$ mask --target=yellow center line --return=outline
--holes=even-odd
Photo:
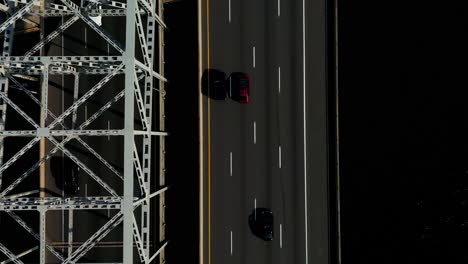
[[[208,183],[207,189],[208,195],[207,193],[208,207],[208,220],[207,218],[208,224],[208,264],[211,264],[211,112],[211,108],[210,103],[211,99],[207,95],[207,185]],[[206,31],[207,53],[207,67],[209,70],[211,65],[210,58],[210,36],[209,25],[210,23],[209,0],[206,0]],[[210,82],[209,73],[208,74],[208,87]],[[210,94],[209,87],[208,88],[208,95]]]

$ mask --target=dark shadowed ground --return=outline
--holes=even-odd
[[[427,263],[468,263],[468,210],[467,116],[468,108],[466,92],[467,82],[467,19],[468,9],[444,2],[434,3],[407,1],[386,2],[364,1],[356,2],[340,1],[340,102],[341,174],[343,254],[343,263],[378,263],[382,264]]]
[[[198,216],[198,162],[199,158],[198,147],[199,134],[198,129],[198,61],[197,22],[197,0],[185,0],[166,5],[165,12],[165,20],[170,30],[166,33],[165,49],[166,55],[166,76],[169,81],[167,88],[166,123],[167,129],[170,134],[167,138],[167,181],[171,187],[167,197],[167,236],[170,241],[167,251],[167,263],[182,263],[187,264],[198,263],[198,229],[199,225]]]

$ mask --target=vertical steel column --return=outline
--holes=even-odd
[[[11,49],[13,45],[16,22],[15,22],[6,29],[5,33],[3,49],[2,56],[6,57],[11,55]],[[0,124],[0,132],[5,130],[6,117],[7,105],[4,100],[0,100],[0,117],[1,115]],[[0,92],[5,94],[5,96],[8,96],[9,81],[7,77],[0,77]],[[4,139],[2,136],[0,139],[0,165],[4,164],[3,163],[4,147]],[[18,4],[15,2],[7,2],[9,9],[9,13],[11,16],[14,12]],[[0,172],[0,191],[2,187],[2,177],[4,173]]]
[[[147,196],[151,193],[151,148],[152,136],[148,134],[143,137],[143,173],[144,183],[148,191]],[[143,243],[143,247],[146,255],[150,257],[150,215],[150,198],[145,202],[141,205],[141,217],[142,221],[141,226],[141,231]],[[146,73],[145,77],[144,94],[144,99],[146,115],[148,123],[148,131],[152,131],[153,91],[153,77],[151,73]],[[146,41],[150,65],[148,65],[151,70],[154,70],[155,30],[154,30],[156,21],[153,16],[149,15],[147,17]],[[151,0],[150,3],[152,9],[156,8],[155,0]]]
[[[73,231],[74,233],[73,226],[73,209],[71,209],[69,210],[68,221],[68,257],[70,257],[72,255],[73,251]]]
[[[7,103],[2,99],[0,99],[0,108],[1,114],[0,127],[0,131],[4,131],[5,129],[6,115]],[[7,93],[9,83],[7,78],[3,77],[1,78],[0,79],[0,93]],[[3,165],[4,147],[4,137],[0,137],[0,166]],[[0,172],[0,191],[2,188],[2,184],[3,172]]]
[[[73,220],[74,214],[73,209],[70,209],[68,215],[68,257],[72,256],[73,250],[73,235],[74,231],[73,224]],[[78,73],[74,73],[74,84],[73,101],[73,105],[78,100],[79,86],[79,77],[80,77]],[[73,130],[76,129],[77,113],[77,109],[75,109],[72,114],[72,125],[71,127]]]
[[[44,209],[39,209],[39,216],[40,218],[39,223],[40,233],[39,231],[40,243],[40,264],[45,264],[46,262],[46,237],[45,239],[46,233],[46,210]]]
[[[159,179],[159,186],[165,186],[165,137],[159,137],[160,142],[159,155],[160,164]],[[164,102],[165,98],[165,85],[164,81],[160,80],[159,85],[160,93],[159,91],[160,119],[160,131],[165,131],[165,106]],[[160,242],[165,241],[165,192],[160,195],[159,199],[160,225]],[[165,75],[164,70],[164,29],[159,26],[159,74],[163,76]],[[158,4],[158,14],[164,22],[163,9],[163,0],[157,0]],[[165,263],[165,249],[162,249],[159,256],[161,264]]]
[[[44,72],[42,76],[42,80],[41,99],[41,114],[40,125],[41,129],[46,127],[46,123],[48,112],[47,113],[48,105],[48,87],[49,73],[48,69],[49,65],[47,62],[45,65],[44,63]]]
[[[122,206],[121,210],[123,214],[123,264],[133,264],[133,200],[134,196],[133,157],[134,135],[134,100],[135,70],[135,39],[136,9],[137,5],[136,1],[127,1],[126,31],[126,45],[123,57],[125,68],[125,88],[124,133],[124,192]]]
[[[74,88],[73,99],[73,103],[75,103],[77,101],[79,92],[79,75],[80,74],[76,73],[74,75]],[[77,117],[77,110],[76,108],[73,112],[72,117],[72,129],[75,129]]]

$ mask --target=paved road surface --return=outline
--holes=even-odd
[[[208,101],[204,96],[203,103],[205,146],[205,162],[210,158],[211,174],[205,164],[205,175],[211,186],[210,203],[205,196],[205,263],[328,263],[326,111],[325,70],[325,14],[324,1],[309,1],[305,7],[307,31],[303,32],[303,10],[302,1],[202,1],[202,50],[203,68],[215,68],[226,72],[243,71],[251,76],[251,104],[241,105],[233,101]],[[251,234],[246,219],[255,205],[271,208],[275,216],[275,238],[273,242],[264,242]],[[306,119],[304,120],[304,64],[304,32],[306,53],[306,98]],[[307,174],[304,170],[304,145],[308,148],[306,154]],[[307,207],[305,201],[304,177],[307,177]],[[306,144],[304,144],[304,121],[306,125]],[[211,147],[211,155],[207,155],[208,140]],[[208,123],[211,129],[208,136]],[[307,231],[306,226],[306,208],[307,212]]]

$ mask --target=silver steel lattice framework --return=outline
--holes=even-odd
[[[0,213],[8,214],[16,223],[38,241],[38,246],[19,252],[13,252],[0,242],[0,250],[7,258],[7,262],[22,263],[21,257],[39,249],[37,264],[49,263],[47,255],[52,255],[55,263],[76,263],[118,226],[122,227],[122,260],[116,263],[165,263],[165,248],[168,243],[165,233],[165,192],[169,189],[165,182],[165,141],[164,102],[165,90],[164,63],[164,43],[163,0],[83,0],[79,1],[65,0],[0,0],[0,8],[6,15],[0,26],[0,32],[3,36],[3,49],[0,63]],[[47,197],[37,196],[38,191],[15,193],[25,180],[52,157],[59,152],[68,157],[80,167],[82,173],[90,176],[101,187],[103,196]],[[44,56],[43,48],[77,21],[84,23],[85,27],[91,29],[114,49],[114,54],[63,56]],[[62,17],[62,22],[50,33],[40,38],[38,43],[34,43],[22,56],[13,55],[16,22],[28,21],[32,18],[43,18]],[[78,210],[84,211],[97,210],[108,210],[114,212],[106,223],[76,248],[74,248],[73,213]],[[52,103],[49,99],[50,77],[56,75],[74,77],[73,103],[61,113],[55,114],[49,109]],[[81,124],[77,125],[77,110],[118,76],[122,82],[119,91]],[[68,241],[62,241],[67,247],[67,251],[55,247],[47,237],[47,212],[66,211],[68,216]],[[109,137],[121,137],[123,142],[122,163],[119,167],[107,160],[86,141],[90,137],[96,137],[103,140]],[[41,140],[46,140],[53,148],[38,159],[32,167],[20,172],[15,171],[12,182],[6,185],[2,179],[6,171],[26,153],[38,145]],[[97,161],[118,177],[121,182],[119,190],[108,183],[108,178],[98,174],[66,145],[73,141],[79,143]],[[124,126],[120,129],[94,129],[88,128],[114,105],[123,101]],[[92,18],[98,16],[120,20],[125,24],[125,43],[118,41]],[[33,118],[10,97],[8,91],[11,86],[24,93],[25,99],[39,106],[41,119]],[[6,130],[7,110],[16,112],[33,127],[28,130]],[[14,139],[20,137],[30,141],[10,157],[4,157],[4,138]],[[18,215],[19,211],[38,211],[39,230],[35,230]],[[102,76],[100,80],[91,87],[81,86],[80,79],[85,75]],[[38,75],[41,81],[39,93],[34,93],[22,80],[38,80]],[[156,222],[152,212],[151,207],[160,209],[153,214],[158,216]],[[72,117],[72,125],[68,127],[65,120]],[[156,158],[159,162],[152,168],[152,163]],[[140,124],[136,125],[135,117],[139,117]],[[159,120],[159,125],[153,125],[153,120]],[[152,108],[155,101],[160,108]],[[101,263],[109,263],[107,259],[101,259]],[[154,90],[158,91],[159,97],[153,95]],[[12,228],[1,224],[0,228]],[[152,115],[155,111],[160,117]],[[150,182],[156,179],[158,184]]]

